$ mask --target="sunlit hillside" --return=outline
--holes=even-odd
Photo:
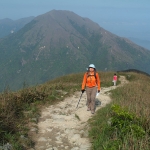
[[[111,149],[130,150],[134,149],[139,150],[146,150],[150,149],[149,141],[150,137],[150,108],[149,94],[150,88],[150,77],[147,75],[140,72],[117,72],[118,77],[122,74],[130,82],[122,87],[119,87],[111,92],[112,103],[101,109],[94,115],[93,119],[89,121],[90,127],[89,133],[89,137],[92,143],[93,150],[106,150]],[[8,143],[16,150],[20,150],[29,148],[34,147],[34,143],[31,138],[29,134],[30,124],[32,122],[38,123],[38,119],[40,116],[40,110],[48,105],[51,105],[64,100],[65,97],[72,96],[74,92],[81,90],[81,84],[83,76],[83,73],[76,74],[72,74],[58,78],[40,85],[36,86],[30,88],[25,85],[24,89],[16,92],[11,92],[7,90],[0,94],[0,147]],[[115,72],[99,72],[101,79],[101,87],[107,87],[112,86],[112,77]]]

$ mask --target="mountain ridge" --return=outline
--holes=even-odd
[[[9,85],[11,89],[18,89],[22,87],[24,82],[29,85],[40,84],[59,76],[65,75],[70,73],[83,72],[85,67],[86,69],[88,64],[93,63],[96,65],[97,70],[108,71],[113,70],[113,71],[129,69],[136,69],[144,71],[148,73],[150,72],[149,66],[150,60],[150,51],[147,50],[137,45],[126,38],[122,38],[100,27],[98,24],[87,18],[83,18],[73,12],[68,11],[64,10],[53,10],[44,14],[43,14],[36,17],[30,22],[17,32],[5,38],[0,40],[0,47],[1,51],[0,60],[0,69],[3,71],[0,73],[1,83],[1,89],[7,85]]]
[[[34,18],[33,16],[29,16],[31,17],[22,18],[17,20],[13,20],[8,18],[1,19],[0,22],[0,38],[3,38],[9,35],[18,31],[22,28]]]

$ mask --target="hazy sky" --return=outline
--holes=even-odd
[[[102,27],[109,30],[110,31],[121,35],[124,34],[128,34],[130,31],[130,34],[134,34],[134,32],[141,34],[140,32],[141,28],[144,28],[143,32],[147,33],[148,31],[150,36],[150,0],[0,0],[0,19],[9,18],[15,20],[31,16],[37,16],[45,13],[50,11],[54,9],[59,10],[69,10],[74,12],[82,17],[86,17],[97,23]]]

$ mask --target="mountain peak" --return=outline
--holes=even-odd
[[[1,48],[0,62],[1,64],[0,69],[3,70],[0,74],[1,81],[0,85],[4,85],[4,81],[9,84],[12,88],[17,88],[22,86],[22,82],[26,81],[29,85],[33,85],[38,83],[42,83],[59,76],[65,75],[70,73],[81,72],[86,68],[88,64],[93,63],[97,66],[97,70],[111,70],[118,71],[116,70],[136,69],[144,71],[148,73],[150,72],[149,63],[150,65],[150,51],[147,50],[135,44],[127,39],[117,36],[106,30],[102,28],[96,23],[89,19],[81,17],[73,12],[68,11],[64,10],[53,10],[35,18],[16,33],[0,41],[0,50]]]

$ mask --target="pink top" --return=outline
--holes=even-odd
[[[114,75],[113,80],[117,81],[117,77],[118,76]]]

